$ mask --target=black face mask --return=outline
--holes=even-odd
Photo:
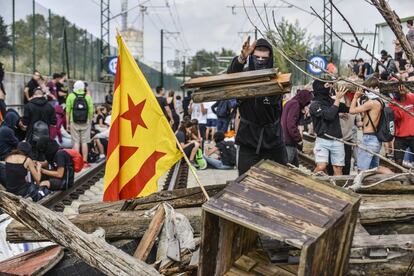
[[[257,57],[253,55],[252,58],[252,62],[253,60],[254,67],[256,70],[267,69],[268,67],[268,59],[260,59],[262,60],[257,59]]]

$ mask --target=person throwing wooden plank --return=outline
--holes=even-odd
[[[245,173],[252,166],[264,159],[268,159],[285,165],[287,162],[287,157],[286,148],[283,139],[283,135],[280,120],[282,112],[282,95],[275,95],[277,96],[260,97],[238,100],[236,118],[236,143],[239,147],[238,154],[238,164],[237,164],[239,175]],[[250,44],[250,37],[248,37],[241,50],[241,54],[233,59],[226,73],[232,73],[273,68],[273,52],[271,44],[266,40],[262,38]]]

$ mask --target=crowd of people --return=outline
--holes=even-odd
[[[38,71],[34,71],[31,79],[25,86],[22,94],[24,105],[22,114],[11,108],[7,108],[4,99],[6,92],[2,83],[4,72],[0,81],[0,93],[2,100],[0,104],[1,123],[0,130],[0,181],[9,192],[38,201],[52,191],[67,189],[74,183],[74,174],[85,168],[89,168],[91,163],[98,162],[105,159],[106,147],[109,134],[112,100],[111,90],[105,98],[106,104],[94,106],[91,96],[92,92],[85,81],[77,80],[70,89],[65,73],[55,73],[49,81]]]

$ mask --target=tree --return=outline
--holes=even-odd
[[[0,55],[9,53],[10,49],[11,51],[10,37],[7,30],[7,26],[4,21],[3,17],[0,16]]]
[[[196,52],[196,54],[191,58],[189,66],[189,73],[191,76],[210,75],[214,75],[225,71],[228,65],[231,60],[237,54],[233,51],[228,49],[223,48],[219,51],[210,52],[203,49]]]
[[[273,41],[290,56],[304,57],[306,58],[311,50],[311,37],[307,33],[306,29],[300,27],[299,22],[296,20],[293,24],[282,17],[281,21],[277,23],[277,30],[267,33],[267,37],[275,39],[277,41]],[[281,54],[274,50],[274,65],[282,72],[292,72],[292,82],[295,84],[303,84],[308,81],[305,76],[293,65],[286,60]],[[305,69],[307,63],[303,62],[296,62],[296,64]]]

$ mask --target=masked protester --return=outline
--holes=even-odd
[[[268,159],[283,164],[287,164],[287,157],[286,148],[283,139],[282,129],[280,123],[280,119],[282,112],[282,97],[278,95],[279,96],[261,97],[239,100],[238,102],[236,120],[236,128],[237,132],[236,139],[236,144],[239,145],[238,164],[238,170],[240,175],[244,173],[262,159]],[[241,72],[245,70],[249,71],[273,68],[273,54],[272,47],[268,41],[264,39],[260,39],[250,45],[250,37],[244,44],[240,55],[234,58],[228,69],[227,73]]]
[[[349,109],[345,104],[340,102],[347,90],[343,87],[336,91],[333,89],[332,85],[326,82],[316,80],[313,82],[314,98],[310,106],[310,112],[317,137],[315,143],[314,152],[316,165],[315,172],[323,171],[324,172],[330,160],[333,167],[334,175],[342,175],[342,168],[345,164],[345,152],[342,142],[336,141],[329,137],[330,136],[338,138],[343,138],[340,124],[339,113],[348,113]],[[335,100],[331,98],[331,94],[335,94]]]

